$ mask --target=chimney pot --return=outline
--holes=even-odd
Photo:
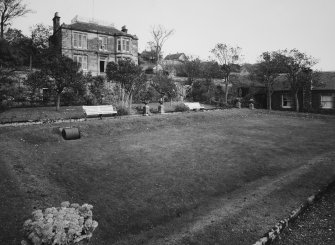
[[[127,33],[128,30],[125,25],[123,27],[122,25],[121,31],[125,33]]]

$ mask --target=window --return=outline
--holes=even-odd
[[[117,51],[120,52],[130,52],[130,41],[129,39],[125,39],[121,38],[117,40]]]
[[[117,51],[121,52],[122,48],[121,47],[121,39],[118,39],[117,42]]]
[[[73,35],[73,45],[76,49],[77,48],[87,49],[87,35],[82,33],[74,32]]]
[[[81,64],[81,69],[83,70],[87,70],[87,56],[83,55],[74,55],[73,58],[74,61],[80,64]]]
[[[126,42],[126,49],[125,47],[126,52],[129,52],[130,51],[130,47],[129,42],[130,44],[129,39],[127,39]]]
[[[105,60],[101,60],[100,58],[99,67],[100,73],[104,73],[106,68],[105,65],[106,67],[106,61]]]
[[[334,108],[334,97],[330,95],[321,95],[321,108],[328,109]]]
[[[107,37],[99,37],[99,49],[102,50],[107,50],[107,47],[108,41]]]
[[[290,94],[286,93],[287,94],[282,94],[282,108],[292,108],[292,96]]]

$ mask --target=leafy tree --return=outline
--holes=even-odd
[[[130,109],[132,102],[132,100],[134,93],[139,92],[146,82],[146,78],[141,68],[137,65],[130,59],[120,59],[118,63],[112,62],[108,62],[106,70],[106,74],[109,81],[113,80],[120,85],[121,89],[121,101],[123,105],[127,102]]]
[[[295,108],[297,112],[301,109],[300,108],[298,97],[298,93],[301,92],[306,84],[312,84],[310,79],[313,72],[311,68],[318,62],[314,58],[304,53],[303,53],[296,49],[289,50],[284,50],[280,53],[284,56],[282,63],[283,66],[287,75],[288,81],[290,82],[292,93],[294,96],[295,104]]]
[[[163,46],[167,40],[174,32],[174,30],[169,30],[164,27],[160,25],[152,27],[151,33],[153,40],[154,41],[149,42],[150,50],[153,51],[154,51],[156,63],[157,66],[160,62],[160,61],[162,54],[162,50]]]
[[[265,85],[267,93],[267,107],[270,111],[272,108],[272,102],[273,86],[277,77],[283,72],[283,67],[282,62],[284,58],[281,52],[263,52],[261,56],[260,57],[260,61],[251,68],[251,72],[250,76],[252,80],[256,80],[261,82]]]
[[[193,85],[192,84],[194,80],[195,79],[201,76],[202,63],[200,59],[196,58],[188,57],[187,59],[180,67],[181,70],[180,73],[184,73],[187,76],[189,85]]]
[[[43,63],[44,63],[44,59],[47,55],[45,53],[50,52],[49,47],[49,37],[51,36],[52,32],[52,27],[50,26],[46,26],[42,24],[36,24],[38,25],[34,25],[31,29],[31,45],[32,59],[32,63],[34,63],[34,67],[38,67],[38,68],[42,67]]]
[[[28,13],[33,12],[29,9],[28,9],[27,5],[22,2],[22,0],[0,0],[0,38],[3,39],[4,37],[5,29],[8,25],[9,27],[12,21],[16,18],[26,15]]]
[[[229,84],[231,84],[230,80],[230,76],[231,72],[238,71],[239,67],[238,63],[241,59],[241,48],[239,47],[233,47],[226,44],[220,43],[218,43],[211,51],[214,55],[218,61],[221,66],[222,71],[224,72],[225,88],[225,103],[229,102],[228,101],[228,92]]]
[[[38,71],[29,75],[26,82],[30,87],[43,88],[47,88],[54,92],[56,97],[56,110],[58,111],[60,107],[61,98],[61,94],[67,89],[75,89],[82,88],[82,72],[78,70],[80,69],[80,65],[75,62],[71,59],[65,56],[58,56],[54,55],[48,59],[40,72]]]
[[[165,98],[164,97],[170,100],[170,101],[178,95],[178,91],[177,87],[175,83],[171,78],[166,75],[159,73],[152,78],[151,86],[161,95],[161,98]]]

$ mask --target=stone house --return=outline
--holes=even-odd
[[[94,22],[86,21],[77,17],[72,20],[71,24],[60,24],[60,18],[57,12],[56,12],[53,19],[53,34],[50,38],[50,47],[55,48],[55,50],[81,64],[81,69],[85,72],[90,72],[94,75],[105,75],[106,67],[107,63],[113,61],[115,62],[123,58],[131,58],[138,65],[138,39],[136,35],[129,34],[126,26],[123,26],[121,30],[119,30],[112,26],[98,24]]]

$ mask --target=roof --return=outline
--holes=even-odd
[[[312,87],[312,90],[335,90],[335,72],[320,72],[320,76],[319,78],[322,85],[317,87],[316,86]],[[287,78],[286,74],[280,74],[275,80],[275,82],[273,86],[274,90],[274,91],[289,90],[290,90],[290,84]]]
[[[179,60],[179,59],[182,55],[186,56],[185,55],[184,53],[178,53],[174,54],[170,54],[165,57],[165,60]]]
[[[323,85],[324,83],[324,86],[320,87],[313,87],[313,90],[335,90],[335,72],[321,72],[320,76],[320,80]]]
[[[132,35],[121,31],[111,26],[106,26],[93,23],[81,22],[74,22],[76,23],[68,24],[62,24],[62,28],[77,30],[79,31],[96,32],[103,34],[110,35],[114,35],[127,36],[137,40],[138,39],[136,35]]]

